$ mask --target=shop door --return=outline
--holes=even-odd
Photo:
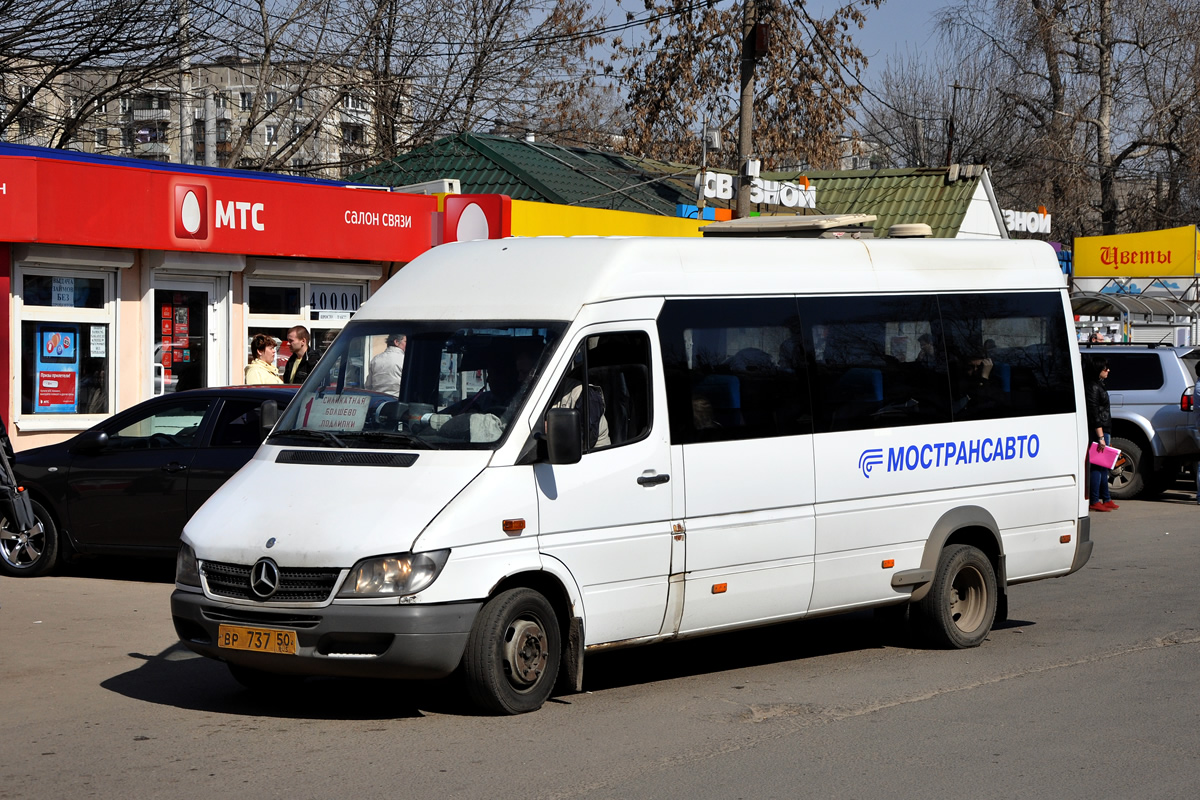
[[[154,311],[156,336],[151,352],[153,375],[153,395],[157,396],[187,389],[204,388],[217,383],[217,352],[214,346],[216,326],[215,281],[156,281]]]

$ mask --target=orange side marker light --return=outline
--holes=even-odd
[[[1066,544],[1070,543],[1072,537],[1070,534],[1060,535],[1060,543]]]
[[[727,590],[727,583],[720,583],[712,585],[712,594],[718,594],[725,593]]]
[[[886,559],[882,561],[881,567],[884,569],[890,569],[894,568],[895,564],[894,559]]]
[[[505,533],[511,536],[519,535],[525,529],[526,524],[524,519],[507,519],[502,521],[502,528]]]

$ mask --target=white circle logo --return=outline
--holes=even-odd
[[[200,229],[201,223],[201,211],[199,205],[198,199],[193,191],[188,191],[185,196],[181,205],[180,214],[180,219],[183,226],[189,233],[194,234]]]
[[[456,240],[460,242],[479,240],[490,238],[488,221],[485,213],[478,204],[471,203],[461,213],[456,230]]]

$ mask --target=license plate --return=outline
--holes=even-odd
[[[294,631],[288,630],[256,628],[221,624],[219,628],[218,646],[222,648],[293,655],[297,654],[297,637]]]

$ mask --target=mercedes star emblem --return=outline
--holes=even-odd
[[[271,559],[263,558],[254,564],[250,576],[250,588],[256,596],[262,599],[267,599],[274,595],[280,586],[280,572],[278,567]]]

